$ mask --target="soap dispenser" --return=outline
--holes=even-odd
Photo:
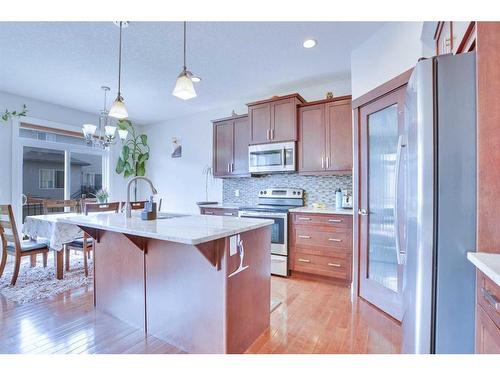
[[[150,200],[145,203],[143,211],[141,213],[141,219],[144,220],[156,220],[157,218],[156,202],[154,202],[154,200],[153,196],[150,196]]]

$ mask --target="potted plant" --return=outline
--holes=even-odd
[[[130,120],[120,120],[117,125],[120,131],[124,131],[128,136],[122,140],[123,144],[121,153],[116,166],[115,170],[117,174],[123,174],[124,178],[140,176],[144,176],[146,172],[146,161],[149,160],[149,156],[150,148],[148,144],[147,134],[137,134],[135,129]],[[134,189],[134,199],[137,200],[137,182],[135,182]]]
[[[95,198],[96,196],[97,203],[107,203],[109,196],[109,194],[107,190],[105,189],[99,189],[95,194]]]

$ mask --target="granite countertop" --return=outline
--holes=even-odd
[[[478,269],[499,286],[500,286],[500,253],[473,252],[467,252],[467,259],[473,263]]]
[[[221,216],[168,214],[171,218],[144,221],[134,212],[132,218],[128,218],[122,213],[101,213],[96,215],[81,215],[68,217],[63,215],[58,220],[63,223],[79,225],[97,229],[106,230],[155,239],[193,245],[196,245],[248,231],[268,226],[273,224],[273,220]]]
[[[294,213],[303,213],[324,214],[349,215],[353,215],[353,209],[344,209],[342,208],[338,209],[334,207],[317,208],[306,206],[292,209],[291,208],[290,212]]]

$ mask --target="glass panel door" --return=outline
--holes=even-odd
[[[77,153],[71,152],[70,163],[70,199],[76,199],[94,197],[96,192],[102,188],[102,156],[93,154]]]
[[[405,87],[401,88],[370,103],[360,109],[360,144],[359,157],[361,162],[359,175],[360,187],[360,210],[359,214],[360,244],[360,264],[359,295],[395,318],[401,321],[403,312],[402,299],[403,266],[401,264],[400,244],[404,241],[400,223],[405,222],[404,193],[405,156],[404,151],[404,103]]]
[[[43,214],[43,201],[47,199],[64,199],[65,184],[64,186],[64,151],[44,148],[23,146],[22,192],[26,198],[26,203],[23,207],[23,221],[26,216]]]
[[[394,104],[377,112],[368,115],[368,208],[369,212],[368,251],[368,278],[379,283],[383,286],[397,292],[398,288],[398,267],[396,254],[395,231],[395,191],[396,157],[398,142],[398,129],[397,104]]]

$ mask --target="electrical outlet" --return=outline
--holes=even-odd
[[[235,197],[239,197],[240,195],[240,191],[241,190],[238,189],[234,190],[234,193]]]

